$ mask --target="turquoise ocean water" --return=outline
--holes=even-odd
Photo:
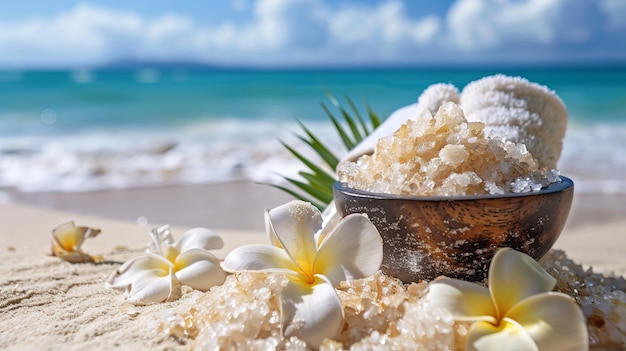
[[[278,71],[195,69],[182,68],[56,71],[0,71],[0,187],[13,187],[25,191],[82,191],[184,183],[216,182],[242,178],[265,181],[277,178],[275,173],[294,174],[300,167],[281,147],[277,139],[294,140],[293,132],[298,130],[295,120],[301,120],[315,131],[324,135],[329,144],[341,150],[319,102],[330,104],[325,92],[330,92],[341,101],[347,94],[361,107],[365,100],[383,118],[400,107],[413,103],[428,85],[441,82],[451,83],[460,88],[474,80],[497,73],[521,76],[555,90],[565,103],[570,113],[569,128],[559,169],[575,179],[578,192],[595,193],[626,194],[626,68],[564,69],[387,69],[365,70],[300,70]]]

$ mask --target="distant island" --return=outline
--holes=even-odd
[[[188,60],[183,61],[155,60],[122,59],[120,59],[90,68],[94,69],[105,70],[112,70],[121,69],[125,70],[132,69],[143,69],[147,68],[158,69],[216,69],[216,70],[229,68],[228,67]]]
[[[249,71],[334,71],[389,70],[393,71],[398,70],[459,70],[464,71],[468,70],[499,69],[534,69],[541,70],[545,69],[554,70],[601,69],[599,70],[622,68],[626,67],[624,61],[578,62],[537,62],[531,63],[527,62],[521,63],[512,62],[506,63],[476,63],[454,64],[408,64],[348,65],[298,65],[276,66],[260,66],[240,64],[223,64],[209,63],[191,60],[147,60],[127,58],[112,61],[98,65],[83,67],[92,70],[127,70],[144,69],[173,70],[177,69],[194,70]]]
[[[196,60],[183,60],[121,58],[99,63],[52,66],[22,67],[4,67],[0,65],[0,72],[41,71],[116,71],[150,70],[165,71],[181,70],[214,71],[284,72],[297,71],[301,72],[314,71],[322,72],[345,71],[361,72],[366,71],[427,71],[431,72],[446,71],[515,71],[522,70],[545,71],[581,70],[588,71],[621,70],[626,69],[626,62],[621,60],[579,61],[508,62],[477,62],[455,63],[446,62],[432,63],[404,63],[392,64],[388,63],[372,64],[344,64],[331,65],[327,64],[305,65],[257,65],[237,63],[224,63],[204,62]]]

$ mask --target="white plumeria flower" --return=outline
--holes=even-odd
[[[76,227],[74,222],[70,220],[59,225],[52,230],[51,254],[71,263],[92,263],[101,261],[103,258],[100,256],[92,256],[82,251],[81,247],[85,240],[96,236],[100,233],[99,229],[81,226]]]
[[[468,332],[467,350],[530,350],[561,351],[588,350],[588,334],[584,317],[580,308],[568,295],[552,291],[557,281],[529,256],[509,248],[498,250],[491,263],[488,279],[488,288],[469,282],[448,278],[437,280],[430,284],[426,297],[432,304],[449,310],[457,321],[476,321]]]
[[[272,246],[268,245],[249,245],[240,247],[232,251],[225,259],[222,265],[227,272],[275,272],[287,274],[290,283],[281,291],[281,319],[284,336],[296,336],[317,348],[325,338],[335,337],[343,327],[343,309],[335,287],[342,281],[367,277],[379,271],[383,256],[382,239],[377,230],[366,216],[358,214],[346,216],[334,226],[327,226],[322,229],[322,218],[319,210],[310,204],[302,201],[293,201],[266,212],[266,225]]]
[[[188,231],[182,236],[180,240],[174,243],[168,225],[151,230],[152,242],[145,254],[128,261],[111,274],[106,283],[107,287],[124,291],[129,300],[144,303],[171,301],[177,299],[180,295],[180,286],[185,285],[197,290],[206,291],[212,287],[224,283],[226,273],[221,269],[219,261],[214,255],[207,250],[223,248],[222,238],[205,228],[195,228]]]

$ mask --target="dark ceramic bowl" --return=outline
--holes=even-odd
[[[343,216],[353,213],[365,213],[380,232],[384,243],[384,255],[381,270],[387,274],[400,279],[406,283],[433,279],[441,275],[471,281],[481,281],[486,277],[492,257],[499,247],[510,247],[538,259],[548,252],[559,236],[566,222],[573,201],[574,185],[571,179],[561,176],[561,183],[554,183],[538,192],[449,197],[405,196],[375,193],[348,188],[337,182],[334,186],[334,199],[338,212]]]

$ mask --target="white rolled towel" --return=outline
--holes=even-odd
[[[530,82],[525,78],[494,75],[469,83],[460,94],[457,88],[450,84],[435,84],[428,87],[420,96],[417,103],[400,108],[393,113],[369,136],[360,143],[343,158],[341,162],[349,160],[353,161],[361,155],[372,153],[379,139],[391,135],[409,119],[419,118],[426,109],[434,116],[441,105],[451,101],[457,103],[463,109],[467,121],[477,121],[485,123],[487,134],[504,138],[515,143],[524,143],[537,161],[540,168],[556,169],[561,153],[567,125],[568,115],[565,105],[555,92],[542,85]]]

